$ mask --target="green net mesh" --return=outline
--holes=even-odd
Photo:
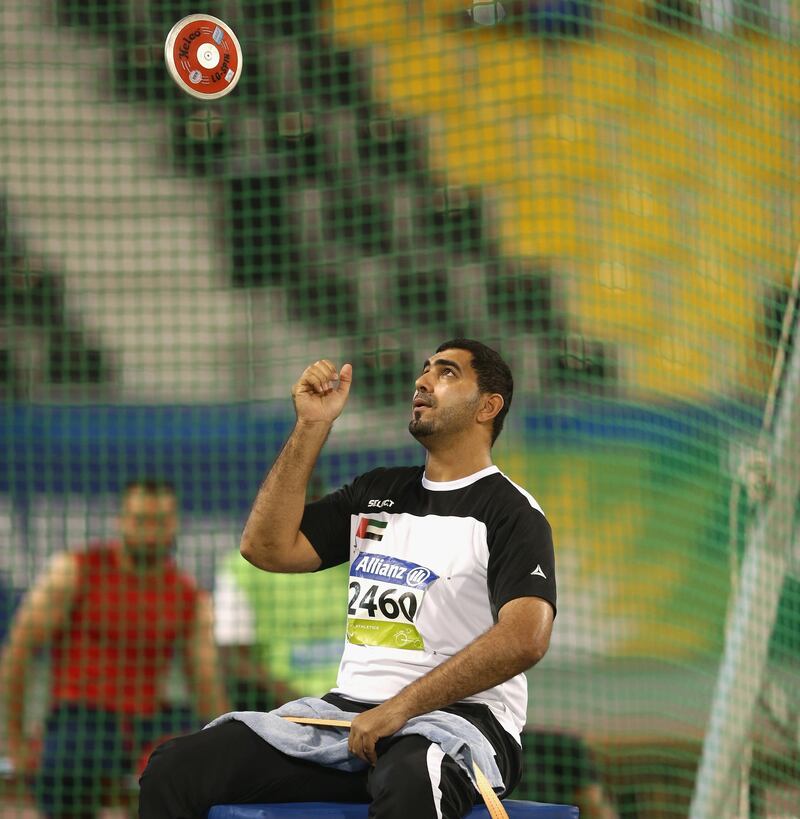
[[[580,804],[585,817],[687,817],[695,790],[722,658],[737,638],[735,617],[754,528],[779,485],[796,488],[800,437],[796,419],[771,461],[767,490],[753,488],[753,452],[770,451],[773,427],[761,432],[777,351],[791,352],[791,333],[782,335],[797,247],[800,104],[800,14],[792,0],[557,0],[421,3],[390,0],[216,0],[202,7],[180,0],[33,0],[0,8],[4,80],[0,89],[0,629],[4,635],[57,554],[119,537],[121,493],[128,481],[146,475],[172,482],[180,505],[177,562],[216,598],[218,668],[229,703],[266,709],[292,693],[316,693],[331,686],[344,587],[332,574],[272,581],[249,571],[237,556],[242,523],[260,481],[292,426],[290,386],[307,364],[321,357],[354,364],[353,396],[317,467],[311,492],[323,494],[373,466],[423,462],[406,430],[408,401],[419,365],[444,338],[478,337],[502,352],[515,373],[515,403],[494,453],[500,468],[539,499],[556,533],[560,607],[550,653],[531,674],[524,774],[516,798]],[[28,635],[23,698],[8,696],[0,739],[0,815],[17,816],[43,805],[54,816],[124,810],[135,796],[134,771],[156,738],[197,727],[205,718],[176,659],[159,682],[157,715],[131,713],[124,730],[83,709],[52,712],[53,651],[64,650],[66,607],[56,590],[42,623]],[[727,799],[705,816],[790,816],[800,801],[797,749],[800,669],[800,528],[791,513],[769,526],[765,543],[783,560],[748,608],[764,653],[736,677],[755,703],[726,714],[721,735],[742,733],[733,761],[716,771]],[[230,96],[204,103],[181,92],[164,68],[164,39],[177,19],[197,11],[218,15],[239,35],[244,59],[242,79]],[[9,714],[24,714],[25,744],[52,768],[30,788],[8,741]],[[60,733],[81,739],[82,755],[59,755],[46,743]],[[74,794],[75,769],[92,773],[84,790]],[[133,691],[147,685],[145,670],[128,679]]]

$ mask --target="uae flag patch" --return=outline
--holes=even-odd
[[[381,541],[388,522],[375,519],[361,518],[357,529],[356,536],[358,538],[377,541]]]

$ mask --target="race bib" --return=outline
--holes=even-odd
[[[361,553],[352,563],[350,574],[347,633],[347,639],[351,644],[413,650],[424,650],[424,643],[415,625],[415,619],[428,588],[439,576],[422,565],[377,553]]]

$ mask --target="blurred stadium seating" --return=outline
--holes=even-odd
[[[279,4],[262,4],[244,35],[250,70],[239,95],[204,109],[181,99],[160,66],[161,30],[183,5],[150,3],[146,14],[112,1],[84,11],[79,3],[56,3],[56,26],[43,34],[90,43],[93,96],[72,94],[76,123],[102,113],[119,136],[96,155],[94,172],[127,193],[125,211],[86,197],[82,179],[64,183],[80,195],[83,230],[97,224],[98,251],[92,260],[65,234],[67,213],[41,207],[36,178],[26,177],[24,190],[7,178],[8,195],[28,234],[27,244],[52,256],[68,298],[95,326],[70,328],[61,347],[75,352],[52,353],[46,381],[104,382],[109,395],[171,395],[190,360],[195,379],[185,394],[231,395],[236,385],[216,377],[243,344],[231,332],[253,302],[224,288],[226,278],[238,288],[284,286],[295,271],[358,266],[359,260],[401,253],[405,242],[442,249],[445,269],[471,256],[488,288],[491,265],[523,258],[549,259],[571,273],[550,285],[563,293],[565,319],[556,332],[584,335],[589,343],[615,347],[615,376],[626,395],[696,398],[706,393],[708,377],[729,396],[761,387],[766,368],[753,358],[750,337],[762,333],[762,302],[770,287],[786,282],[793,251],[780,215],[793,203],[796,157],[790,146],[794,124],[788,100],[799,79],[795,47],[755,38],[734,40],[726,47],[640,22],[638,36],[613,26],[615,7],[597,21],[598,36],[588,41],[546,41],[485,31],[452,30],[446,8],[420,17],[399,13],[396,4],[338,0],[324,16],[331,36],[322,37]],[[18,125],[39,162],[79,163],[80,126],[58,119],[59,142],[37,140],[41,109],[61,109],[65,96],[38,83],[30,66],[29,79],[39,95],[20,100]],[[146,356],[130,330],[101,321],[93,308],[100,291],[107,303],[102,313],[109,323],[123,312],[120,298],[158,304],[177,319],[162,348]],[[152,259],[174,259],[170,277],[147,272],[123,227],[133,219],[152,244]],[[347,277],[319,290],[320,313],[310,316],[310,329],[334,329],[318,316],[333,312],[324,304],[340,286],[352,292],[348,302],[359,305],[357,282]],[[199,349],[188,315],[216,315],[216,351]],[[297,310],[276,305],[272,317],[302,349]],[[725,343],[725,356],[692,327],[692,314],[704,315]],[[693,304],[673,319],[661,308],[678,291],[691,293]],[[172,200],[192,202],[191,221],[206,220],[201,242],[184,209],[163,207]],[[383,306],[396,325],[411,327],[409,309]],[[723,282],[706,288],[704,271],[724,270]],[[108,79],[116,101],[110,109],[99,92]],[[18,368],[6,350],[2,370],[10,380]],[[669,330],[686,317],[679,341]],[[155,105],[150,116],[140,116],[140,104]],[[213,293],[214,310],[204,307],[205,293]],[[313,242],[308,242],[309,223],[319,225]],[[391,294],[393,273],[386,272],[386,292]],[[103,74],[113,52],[111,77]]]

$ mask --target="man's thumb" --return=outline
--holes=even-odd
[[[353,368],[351,364],[348,363],[343,365],[339,373],[339,385],[338,390],[349,394],[349,392],[352,381]]]

